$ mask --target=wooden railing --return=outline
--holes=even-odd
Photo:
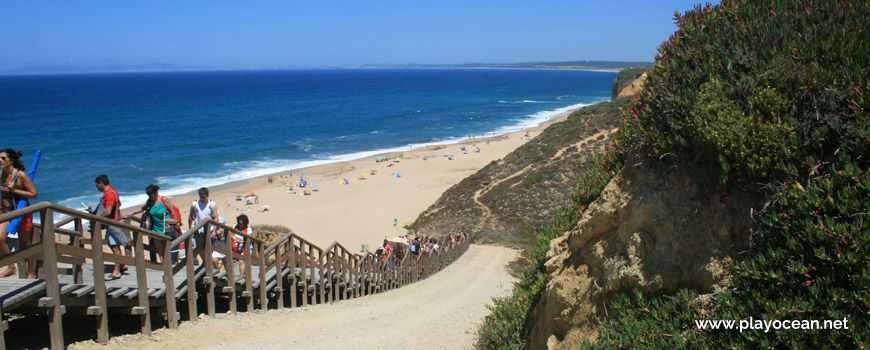
[[[127,292],[129,304],[121,308],[125,313],[139,315],[142,333],[150,335],[152,307],[164,314],[169,328],[176,328],[180,320],[176,302],[186,298],[188,319],[195,322],[198,318],[197,299],[200,291],[206,295],[207,314],[214,317],[218,294],[228,296],[230,312],[238,312],[237,298],[243,299],[247,311],[253,310],[256,303],[260,309],[267,309],[271,300],[278,308],[293,307],[351,299],[391,290],[426,278],[458,259],[468,249],[469,239],[461,239],[417,258],[406,249],[401,260],[392,254],[386,257],[354,253],[335,241],[324,250],[291,232],[266,248],[264,241],[212,220],[202,221],[175,239],[138,227],[138,217],[119,222],[50,203],[45,202],[0,215],[0,223],[29,214],[39,213],[43,224],[35,226],[33,244],[18,251],[0,257],[0,266],[35,258],[39,280],[44,282],[44,295],[27,304],[48,313],[51,348],[64,348],[62,321],[70,291],[76,289],[93,302],[76,300],[76,309],[96,317],[97,341],[105,344],[108,340],[108,311],[107,289],[104,274],[106,262],[134,267],[136,276],[135,290]],[[132,237],[131,247],[124,256],[107,252],[101,229],[106,226],[118,227]],[[192,248],[195,235],[201,228],[208,238],[213,229],[221,233],[227,244],[222,248],[206,237],[202,245]],[[212,251],[224,254],[225,276],[217,271],[211,259]],[[233,234],[243,237],[243,252],[233,252],[231,238]],[[184,243],[185,256],[173,264],[170,254]],[[243,282],[235,276],[236,261],[244,261]],[[163,273],[160,283],[149,283],[148,272]],[[184,276],[182,291],[177,288],[175,276]],[[62,214],[69,217],[54,224],[55,214]],[[203,257],[202,266],[196,266],[194,262],[196,254]],[[5,349],[5,333],[0,339],[0,350]],[[91,222],[92,232],[84,229],[86,221]],[[92,270],[91,276],[84,276],[85,266]],[[60,227],[71,223],[76,229],[65,229]],[[62,275],[71,275],[67,282],[60,281]],[[3,321],[1,331],[8,329],[7,321]],[[60,268],[57,264],[69,264],[71,268]],[[0,307],[0,315],[8,311]],[[160,251],[161,259],[154,255]]]

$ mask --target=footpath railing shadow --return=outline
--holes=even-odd
[[[235,314],[244,305],[244,311],[288,308],[340,301],[388,291],[427,278],[457,260],[469,248],[469,238],[464,238],[416,258],[405,249],[405,255],[380,257],[370,253],[355,254],[336,241],[323,249],[291,232],[269,246],[259,239],[212,220],[201,222],[174,239],[139,227],[137,217],[118,222],[51,203],[45,202],[0,215],[0,223],[38,212],[43,223],[34,225],[33,244],[0,257],[0,266],[18,263],[21,279],[0,279],[0,316],[13,312],[25,316],[40,314],[48,315],[49,338],[53,349],[64,349],[63,316],[67,312],[94,317],[98,343],[107,343],[109,338],[109,314],[138,315],[141,334],[152,334],[152,314],[161,317],[169,328],[176,328],[181,320],[177,302],[187,303],[187,320],[195,322],[199,319],[198,298],[204,294],[207,315],[214,316],[219,302]],[[130,248],[119,254],[113,254],[103,239],[102,228],[107,226],[119,227],[132,238]],[[136,277],[106,281],[107,263],[127,265],[129,274]],[[207,233],[218,231],[220,240],[205,239],[203,244],[194,248],[195,233],[201,229]],[[29,257],[35,260],[37,279],[23,279],[24,264]],[[4,320],[0,326],[0,350],[6,349],[5,335],[10,323]],[[215,266],[211,258],[214,252],[222,254],[223,270]],[[232,250],[232,235],[242,238],[241,252]],[[184,256],[173,262],[171,256],[183,246]],[[55,223],[58,213],[68,217]],[[195,264],[194,256],[201,256],[201,264]]]

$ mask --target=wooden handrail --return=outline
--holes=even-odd
[[[177,327],[175,275],[185,269],[186,277],[188,313],[192,322],[197,319],[196,297],[204,284],[208,298],[208,314],[213,315],[215,311],[214,267],[210,258],[212,251],[225,252],[225,263],[229,271],[234,271],[235,260],[246,261],[243,298],[247,300],[247,310],[253,310],[255,297],[252,282],[255,278],[259,280],[258,293],[260,308],[266,308],[269,303],[268,288],[272,288],[277,297],[279,307],[284,307],[284,293],[289,294],[291,307],[297,306],[297,292],[302,291],[302,304],[330,302],[383,292],[425,279],[453,262],[468,249],[470,239],[462,238],[415,257],[407,249],[399,260],[394,249],[389,255],[378,257],[370,252],[354,253],[338,242],[333,242],[324,249],[291,232],[283,236],[267,247],[264,241],[213,220],[204,220],[174,239],[131,224],[98,216],[46,202],[42,202],[26,208],[0,215],[0,222],[33,213],[40,212],[45,223],[33,225],[41,230],[42,240],[11,254],[0,256],[0,266],[41,254],[44,263],[47,293],[60,305],[57,262],[74,260],[73,265],[81,266],[88,258],[94,266],[94,307],[88,307],[88,313],[99,317],[97,339],[103,343],[108,342],[106,285],[102,273],[105,261],[136,266],[137,287],[140,291],[134,312],[140,316],[142,333],[151,334],[149,296],[146,269],[162,271],[166,316],[170,328]],[[104,252],[105,246],[101,233],[91,234],[91,239],[84,239],[83,220],[91,220],[94,233],[106,226],[118,227],[132,234],[131,246],[135,247],[133,257]],[[224,231],[228,244],[232,233],[244,237],[244,254],[233,252],[229,245],[225,248],[214,247],[210,238],[202,245],[193,248],[194,234],[201,229],[210,232],[214,229]],[[149,244],[154,249],[154,242],[165,242],[161,247],[163,260],[160,264],[145,258],[145,238],[150,239]],[[62,349],[63,343],[59,317],[53,317],[50,323],[52,347]],[[201,281],[196,279],[193,258],[198,253],[206,253],[205,266],[206,277]],[[226,280],[230,287],[230,310],[236,312],[236,290],[235,273],[229,273]],[[187,256],[174,264],[169,257],[172,251],[183,243]],[[70,236],[70,244],[57,243],[54,239],[55,234]],[[58,224],[76,222],[76,230],[58,229]],[[51,222],[55,212],[69,216],[57,223]],[[274,274],[275,280],[267,287],[267,271]],[[258,276],[252,276],[252,266],[259,266]],[[79,266],[72,271],[82,271]],[[77,276],[76,283],[82,283]]]

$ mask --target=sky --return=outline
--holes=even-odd
[[[414,1],[343,0],[282,1],[1,1],[0,9],[0,71],[30,66],[57,65],[95,66],[164,63],[184,66],[245,68],[250,67],[348,65],[363,64],[443,64],[594,60],[627,61],[653,61],[658,47],[675,31],[674,12],[692,9],[698,1],[583,1],[513,1],[447,0],[420,2]]]

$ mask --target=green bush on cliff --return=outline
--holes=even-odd
[[[752,186],[766,190],[767,204],[756,217],[759,223],[753,233],[753,256],[735,266],[735,273],[727,292],[704,296],[686,290],[670,296],[620,295],[613,307],[615,312],[601,330],[599,342],[588,346],[630,348],[866,348],[870,339],[870,137],[868,65],[870,54],[869,2],[863,1],[809,1],[787,0],[767,2],[724,1],[719,7],[699,7],[678,18],[679,30],[662,47],[646,86],[631,110],[629,124],[640,137],[642,152],[665,169],[692,163],[699,176],[717,180],[719,186]],[[771,321],[816,320],[848,320],[849,330],[727,330],[698,329],[694,320],[749,320]]]

